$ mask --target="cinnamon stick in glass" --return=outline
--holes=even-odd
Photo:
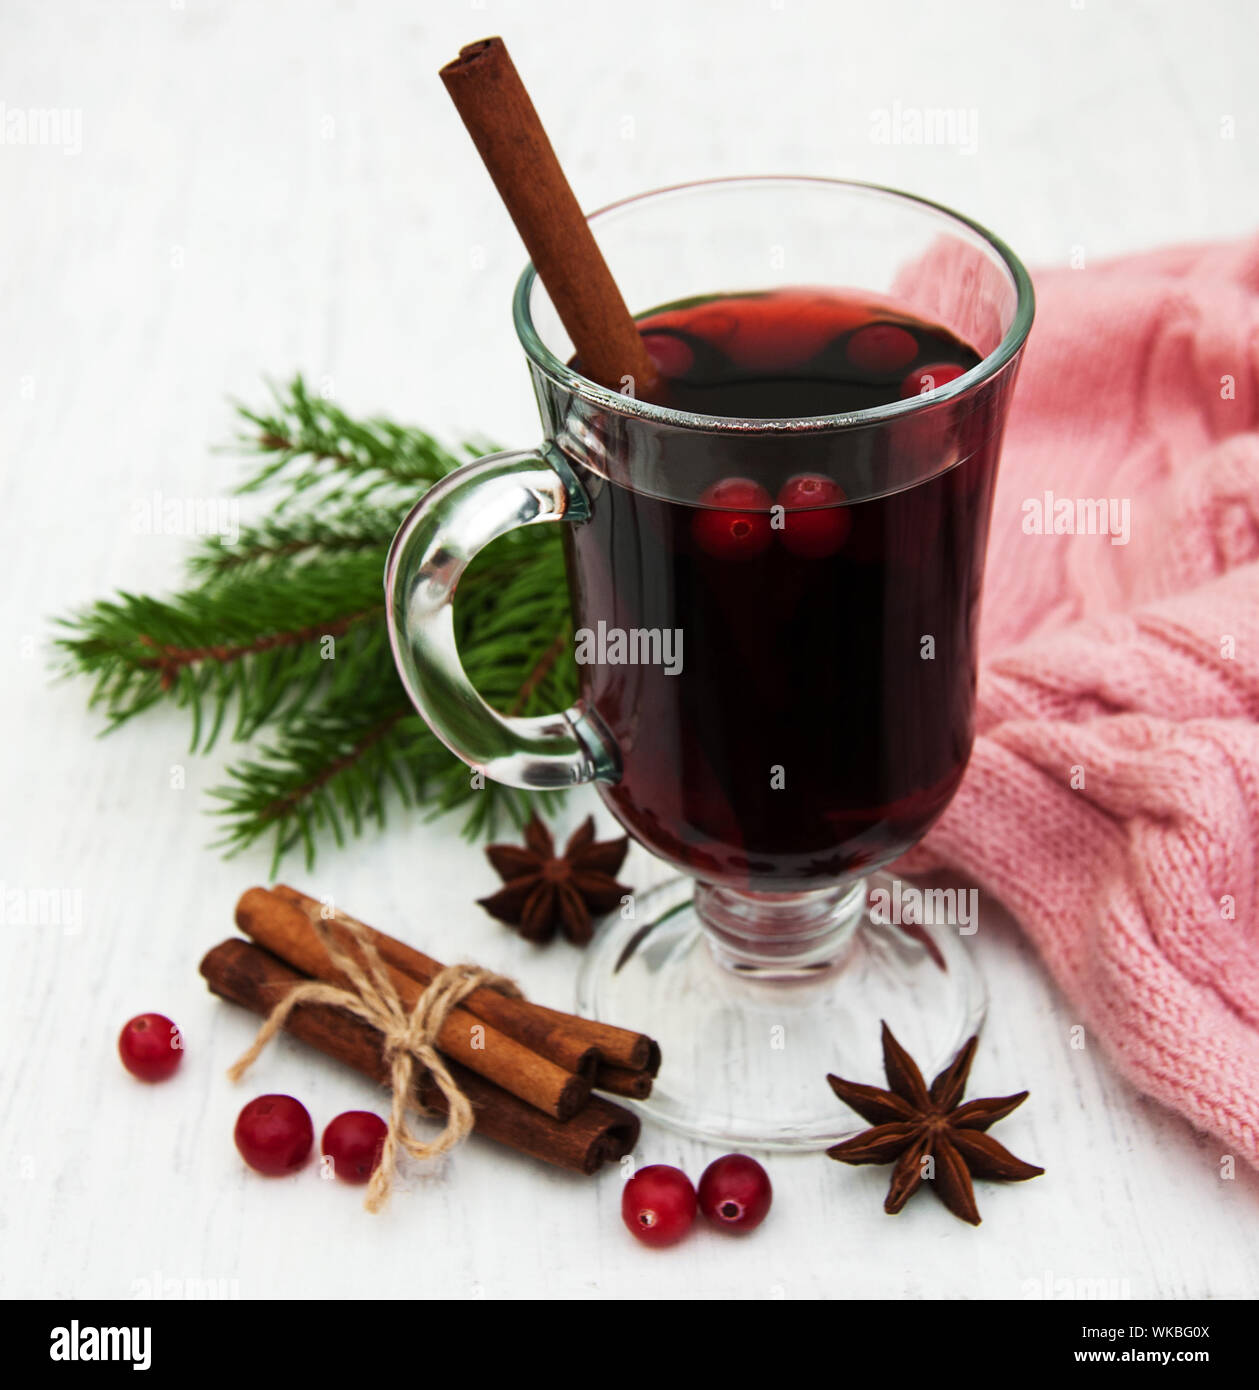
[[[475,1113],[474,1132],[558,1167],[592,1175],[604,1162],[616,1160],[632,1150],[639,1136],[639,1120],[630,1112],[599,1097],[593,1097],[568,1121],[561,1123],[451,1060],[450,1073],[471,1103]],[[296,985],[306,978],[264,949],[238,939],[229,939],[212,949],[201,962],[201,972],[213,993],[264,1016]],[[380,1034],[368,1024],[330,1005],[302,1004],[292,1009],[284,1031],[386,1086],[392,1070],[383,1055]],[[445,1100],[429,1076],[416,1082],[415,1105],[445,1113]]]
[[[636,395],[650,396],[660,383],[656,369],[560,165],[536,111],[501,38],[493,37],[466,46],[439,73],[528,251],[532,261],[574,345],[582,373],[602,385],[621,392],[628,384]]]
[[[588,1100],[591,1088],[590,1078],[567,1070],[459,1006],[451,1010],[436,1039],[439,1049],[449,1057],[558,1120],[567,1120]],[[299,906],[262,888],[251,888],[238,900],[235,922],[243,933],[304,974],[348,989],[354,988],[333,961],[308,916]],[[425,986],[387,963],[385,968],[406,1011],[413,1009]],[[362,957],[346,935],[341,942],[349,954]]]
[[[554,1010],[530,1001],[512,999],[490,989],[477,989],[463,1001],[463,1006],[478,1017],[567,1068],[589,1075],[589,1059],[632,1070],[649,1070],[653,1077],[659,1066],[659,1049],[647,1035]],[[440,962],[382,932],[366,926],[370,939],[384,961],[425,985],[444,968]],[[276,884],[273,893],[304,910],[307,914],[318,918],[323,906],[315,899],[287,885]]]

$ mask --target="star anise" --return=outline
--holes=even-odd
[[[1018,1159],[984,1131],[1009,1114],[1027,1098],[1028,1091],[1000,1098],[961,1100],[978,1043],[977,1035],[972,1037],[928,1088],[917,1065],[899,1044],[885,1023],[881,1034],[888,1090],[847,1081],[830,1074],[827,1079],[838,1097],[875,1127],[828,1149],[828,1156],[851,1165],[896,1163],[883,1209],[889,1213],[899,1212],[924,1180],[925,1161],[931,1158],[934,1169],[932,1188],[946,1207],[958,1217],[974,1225],[980,1224],[971,1177],[1021,1181],[1043,1174],[1043,1169]]]
[[[558,926],[572,943],[584,946],[592,936],[592,918],[613,910],[630,890],[615,879],[627,853],[628,837],[596,843],[593,817],[588,817],[569,838],[562,855],[557,855],[551,833],[535,814],[524,830],[525,847],[503,844],[487,846],[486,855],[504,881],[504,887],[491,896],[477,901],[494,917],[517,928],[526,939],[540,943],[552,941]]]

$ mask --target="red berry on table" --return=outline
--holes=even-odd
[[[321,1140],[321,1152],[331,1159],[336,1176],[347,1182],[366,1183],[379,1164],[387,1132],[386,1122],[374,1113],[361,1111],[349,1111],[337,1116],[326,1127]]]
[[[900,394],[902,398],[908,399],[921,394],[926,394],[955,380],[968,369],[953,363],[934,363],[916,370],[907,375],[900,388]]]
[[[689,1178],[680,1169],[667,1165],[651,1165],[640,1170],[625,1183],[622,1196],[622,1219],[629,1230],[643,1243],[658,1247],[670,1245],[681,1239],[689,1230],[694,1221],[697,1203],[695,1190]]]
[[[692,530],[696,543],[707,553],[718,558],[747,559],[763,553],[773,541],[769,513],[771,502],[770,494],[757,483],[745,478],[727,478],[708,488],[699,498],[700,506],[692,519]]]
[[[699,1208],[708,1220],[726,1229],[744,1233],[755,1229],[768,1213],[772,1199],[772,1187],[767,1173],[759,1162],[743,1154],[730,1154],[716,1160],[708,1166],[701,1178],[698,1191]]]
[[[779,492],[777,502],[784,510],[781,535],[784,546],[793,553],[808,558],[824,558],[834,554],[841,548],[851,528],[851,511],[840,504],[846,496],[838,484],[824,475],[802,474],[790,479]]]
[[[918,354],[919,348],[917,338],[906,328],[887,323],[874,323],[853,332],[847,343],[846,356],[849,364],[861,371],[879,375],[896,372],[908,366]]]
[[[293,1173],[303,1165],[309,1155],[313,1141],[313,1125],[307,1109],[293,1097],[284,1095],[263,1095],[249,1102],[239,1114],[234,1131],[236,1146],[247,1164],[259,1172],[272,1177]]]
[[[182,1038],[176,1026],[169,1018],[157,1013],[146,1013],[133,1018],[123,1027],[118,1040],[119,1054],[124,1066],[134,1077],[147,1082],[161,1081],[171,1076],[178,1067],[183,1055]]]

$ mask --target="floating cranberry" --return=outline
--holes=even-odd
[[[831,479],[823,475],[804,474],[791,478],[780,490],[777,501],[784,509],[781,535],[783,543],[789,551],[802,557],[824,558],[834,554],[841,548],[851,528],[851,514],[849,509],[841,505],[845,498],[843,490]]]
[[[657,369],[664,377],[674,379],[684,377],[694,364],[694,353],[690,345],[681,337],[666,331],[643,332],[643,341],[648,353]]]
[[[911,372],[902,383],[900,390],[901,397],[907,399],[930,392],[943,386],[963,375],[967,368],[951,363],[934,363]]]
[[[169,1018],[157,1013],[146,1013],[133,1018],[123,1027],[118,1040],[119,1054],[124,1066],[134,1077],[147,1082],[155,1082],[167,1079],[177,1070],[183,1055],[182,1038],[176,1026]]]
[[[784,290],[738,300],[738,328],[721,346],[731,362],[748,372],[775,373],[806,363],[823,353],[830,342],[869,316],[861,306],[850,304],[830,293]]]
[[[731,306],[708,309],[700,309],[687,316],[687,330],[711,345],[717,347],[722,347],[738,332],[739,321],[735,314],[729,311]]]
[[[263,1095],[249,1102],[239,1114],[234,1131],[236,1146],[247,1164],[259,1172],[272,1177],[293,1173],[305,1163],[313,1143],[313,1125],[307,1109],[293,1097],[285,1095]]]
[[[884,375],[896,372],[908,366],[918,354],[919,346],[915,335],[903,327],[887,323],[874,323],[855,331],[847,341],[846,356],[849,364],[860,371],[876,375]]]
[[[337,1116],[326,1127],[321,1140],[322,1153],[332,1159],[335,1176],[352,1183],[366,1183],[379,1165],[388,1129],[384,1121],[374,1113],[361,1111],[349,1111]]]
[[[772,1199],[772,1187],[766,1170],[755,1160],[737,1152],[718,1159],[708,1166],[701,1178],[698,1193],[698,1206],[708,1220],[728,1230],[745,1233],[757,1228],[768,1212]]]
[[[777,502],[788,510],[834,506],[845,499],[845,493],[833,479],[821,474],[799,474],[788,480],[779,491]]]
[[[769,513],[771,502],[770,494],[758,484],[745,478],[727,478],[707,489],[699,499],[701,508],[693,517],[692,530],[696,543],[707,553],[719,558],[746,559],[763,553],[773,541]]]
[[[658,1247],[670,1245],[681,1239],[689,1230],[696,1214],[697,1200],[695,1190],[689,1178],[680,1169],[667,1165],[652,1165],[638,1171],[624,1186],[622,1198],[622,1219],[629,1230],[643,1243]]]

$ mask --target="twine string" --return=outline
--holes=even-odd
[[[320,910],[303,905],[311,924],[336,968],[348,979],[352,989],[314,980],[294,985],[267,1015],[250,1047],[227,1072],[233,1082],[241,1078],[284,1025],[295,1007],[304,1004],[324,1004],[340,1008],[370,1025],[382,1034],[384,1059],[389,1068],[392,1096],[389,1120],[380,1159],[367,1189],[366,1208],[376,1213],[385,1205],[391,1191],[400,1149],[416,1160],[433,1159],[451,1150],[465,1139],[475,1123],[472,1106],[456,1083],[435,1044],[451,1012],[468,994],[481,987],[493,988],[512,997],[523,997],[512,980],[467,962],[444,967],[423,990],[408,1014],[365,924],[336,911],[326,920]],[[430,1075],[447,1103],[446,1123],[436,1138],[427,1142],[418,1138],[407,1125],[406,1108],[415,1103],[416,1066]],[[347,932],[361,956],[361,961],[339,944],[328,927],[333,920]]]

